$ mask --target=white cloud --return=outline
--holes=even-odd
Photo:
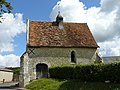
[[[89,24],[91,28],[92,31],[93,29],[93,32],[98,42],[102,42],[106,41],[111,40],[115,37],[116,37],[116,35],[118,36],[120,32],[119,27],[120,29],[120,16],[119,11],[120,13],[120,6],[119,8],[120,4],[118,1],[119,4],[117,5],[116,3],[116,8],[115,6],[114,8],[114,3],[113,3],[113,6],[112,5],[110,8],[112,7],[113,8],[111,9],[109,9],[109,7],[109,6],[106,6],[108,9],[108,10],[106,9],[104,9],[106,4],[106,3],[110,4],[111,3],[111,0],[106,0],[102,0],[101,7],[97,8],[95,8],[93,7],[87,10],[87,14],[86,14],[88,18],[87,21],[88,25]],[[114,1],[112,0],[113,2],[114,2]],[[92,21],[93,20],[95,21]]]
[[[1,19],[2,23],[0,23],[0,52],[9,51],[13,51],[14,49],[14,43],[13,45],[14,39],[17,35],[23,33],[21,32],[25,32],[26,28],[25,30],[25,23],[23,21],[22,15],[23,17],[23,15],[19,13],[14,14],[16,15],[12,14],[5,13],[5,15],[4,13],[2,18],[4,19]]]
[[[120,9],[120,6],[119,8],[120,4],[120,0],[114,0],[116,1],[112,0],[101,0],[101,11],[103,11],[107,13],[108,13],[117,9]]]
[[[15,54],[11,54],[9,55],[0,55],[0,66],[7,67],[16,67],[20,66],[20,61],[19,63],[20,59],[19,61],[19,56],[13,55]]]
[[[105,56],[109,56],[107,55],[112,56],[116,56],[114,55],[119,56],[120,56],[120,45],[119,47],[120,43],[120,38],[117,38],[112,41],[108,41],[100,43],[97,43],[103,48],[100,49],[100,53],[104,55]]]
[[[116,55],[120,55],[120,45],[119,47],[120,41],[120,0],[101,0],[100,4],[102,5],[99,7],[93,7],[86,9],[85,5],[81,2],[78,0],[60,0],[62,1],[58,1],[57,5],[54,6],[54,7],[51,13],[50,17],[52,21],[54,21],[56,16],[59,8],[61,12],[61,14],[64,18],[64,21],[67,22],[87,22],[94,36],[101,48],[100,47],[100,51],[103,56]],[[60,5],[59,7],[58,5],[59,3]]]
[[[64,21],[71,22],[85,22],[85,18],[86,18],[84,14],[86,11],[84,9],[86,8],[84,4],[81,2],[78,1],[80,0],[60,0],[62,1],[58,1],[57,5],[55,5],[51,13],[50,17],[52,21],[55,21],[56,17],[58,13],[59,8],[61,12],[61,14],[64,18]],[[59,3],[59,7],[58,5]]]

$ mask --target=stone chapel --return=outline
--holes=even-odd
[[[94,63],[94,61],[98,59],[97,48],[99,47],[96,42],[87,24],[88,23],[78,23],[64,22],[63,18],[59,13],[56,18],[56,21],[52,22],[44,21],[40,21],[28,20],[27,23],[27,36],[26,47],[26,51],[21,57],[20,65],[21,69],[20,74],[20,86],[24,86],[30,82],[32,80],[44,77],[48,77],[49,67],[52,66],[59,66],[65,64],[89,64]]]

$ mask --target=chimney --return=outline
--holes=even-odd
[[[60,11],[59,11],[57,16],[56,19],[57,27],[58,25],[59,29],[64,30],[63,22],[63,18],[60,14]]]

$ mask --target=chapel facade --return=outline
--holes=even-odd
[[[28,20],[27,23],[27,34],[26,51],[21,57],[20,65],[21,69],[20,74],[20,86],[24,86],[30,82],[32,80],[44,77],[48,77],[49,67],[52,66],[59,66],[65,64],[70,64],[68,65],[77,64],[89,64],[94,63],[94,61],[98,59],[97,48],[99,47],[96,42],[87,24],[88,23],[75,23],[63,22],[63,18],[59,13],[57,17],[56,16],[56,21],[53,22],[41,21]]]

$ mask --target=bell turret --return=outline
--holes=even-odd
[[[57,16],[56,19],[57,27],[58,25],[60,30],[61,28],[63,30],[64,29],[63,22],[63,18],[60,13],[60,11],[59,11]]]

